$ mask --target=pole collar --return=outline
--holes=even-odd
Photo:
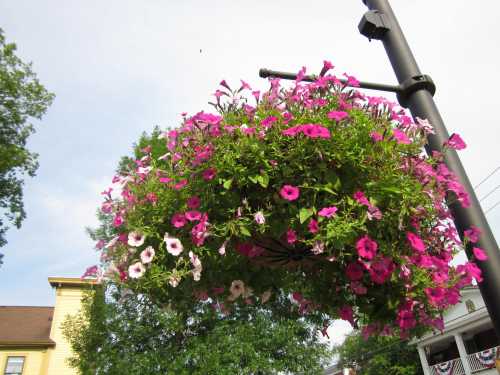
[[[408,100],[411,95],[415,92],[421,90],[427,90],[433,97],[436,91],[436,87],[433,81],[429,75],[417,75],[409,78],[404,81],[400,84],[400,89],[397,94],[397,98],[400,105],[404,107],[408,107]]]

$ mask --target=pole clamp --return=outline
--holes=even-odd
[[[404,107],[408,107],[408,100],[411,95],[415,92],[421,90],[427,90],[433,97],[436,91],[436,87],[433,81],[429,75],[417,75],[407,79],[400,84],[399,89],[397,94],[397,98],[400,105]]]
[[[370,10],[365,13],[362,18],[358,26],[359,32],[366,37],[371,41],[373,39],[378,40],[382,39],[386,32],[390,30],[390,23],[388,17],[384,14],[376,10]]]

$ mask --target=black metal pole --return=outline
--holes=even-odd
[[[366,13],[360,24],[360,31],[367,36],[382,41],[399,83],[410,87],[405,96],[405,101],[413,116],[428,119],[433,126],[436,134],[429,136],[429,142],[428,151],[441,151],[443,143],[448,140],[449,135],[431,94],[425,84],[419,88],[411,82],[421,80],[422,75],[390,5],[388,0],[362,0],[372,12]],[[471,204],[469,208],[464,208],[457,202],[449,204],[455,223],[462,239],[464,231],[474,225],[481,229],[482,234],[477,245],[485,250],[489,259],[483,262],[477,262],[482,272],[483,280],[479,285],[480,290],[499,340],[500,338],[500,251],[481,207],[457,153],[453,150],[447,150],[445,157],[445,161],[449,169],[454,172],[469,195]],[[469,258],[471,257],[471,246],[467,246],[466,252]],[[373,33],[373,29],[379,31]]]
[[[392,85],[369,82],[359,81],[359,86],[355,86],[360,88],[384,91],[398,93],[402,88],[398,85]],[[259,76],[262,78],[274,77],[279,78],[293,80],[297,79],[297,74],[295,73],[284,72],[261,68],[259,71]],[[312,82],[317,80],[318,76],[312,75],[307,75],[303,77],[303,81]],[[347,79],[339,79],[340,82],[348,86],[350,86]]]

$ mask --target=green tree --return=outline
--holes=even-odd
[[[30,151],[26,148],[27,138],[36,131],[30,121],[32,119],[40,119],[53,101],[54,95],[46,90],[32,70],[32,64],[23,62],[16,54],[16,45],[12,43],[7,43],[2,29],[0,29],[0,247],[6,244],[5,234],[10,224],[20,228],[22,221],[26,218],[26,214],[23,203],[23,189],[24,179],[26,175],[33,177],[38,167],[37,154]],[[0,265],[2,256],[0,253]]]
[[[358,375],[419,375],[423,374],[417,351],[415,346],[401,340],[397,337],[373,336],[365,340],[359,331],[355,331],[347,337],[344,343],[334,348],[334,352],[339,356],[339,362],[341,366],[346,367],[355,368]]]
[[[309,327],[305,321],[286,313],[288,300],[284,297],[268,303],[280,303],[284,313],[272,315],[269,310],[249,306],[233,311],[228,316],[217,312],[209,302],[201,302],[194,307],[190,314],[176,312],[168,307],[159,307],[143,296],[130,294],[108,286],[106,292],[99,290],[85,296],[82,312],[78,316],[68,319],[64,326],[65,334],[76,354],[71,360],[71,364],[83,374],[194,374],[213,375],[298,373],[321,374],[322,368],[331,357],[327,345],[320,343],[317,333]]]

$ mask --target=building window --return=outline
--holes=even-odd
[[[475,306],[472,300],[467,300],[465,303],[468,313],[470,313],[476,310]]]
[[[20,356],[10,356],[7,358],[7,362],[4,374],[7,375],[22,375],[25,358],[26,357]]]

